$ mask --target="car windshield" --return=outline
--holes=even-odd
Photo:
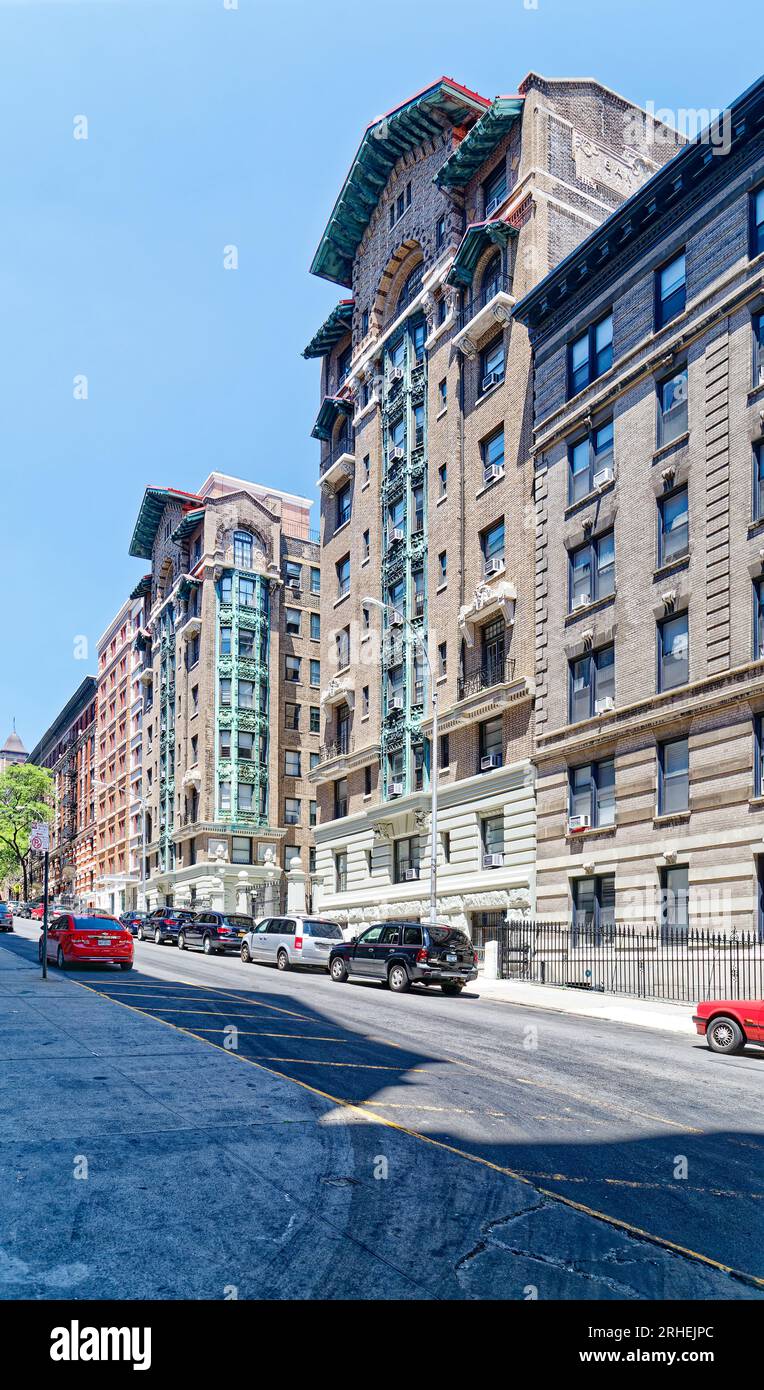
[[[72,918],[74,930],[80,932],[104,932],[112,930],[122,930],[122,924],[110,917],[104,916],[99,918],[91,916],[86,918],[80,917]]]
[[[335,940],[342,940],[343,936],[340,926],[336,923],[327,921],[313,920],[306,920],[303,924],[303,934],[312,938]]]
[[[440,945],[450,945],[470,948],[471,944],[470,940],[465,933],[455,929],[444,927],[432,926],[428,926],[427,929],[433,944]]]

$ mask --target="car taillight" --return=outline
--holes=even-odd
[[[303,944],[303,940],[302,936],[295,936],[295,949],[298,950],[302,949]]]
[[[478,964],[478,954],[476,950],[474,950],[473,953],[473,962],[476,967]]]
[[[426,948],[423,947],[418,950],[416,957],[416,963],[425,963],[428,958],[428,953]]]

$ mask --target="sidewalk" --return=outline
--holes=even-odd
[[[481,972],[475,985],[483,996],[495,1000],[583,1017],[593,1018],[682,1034],[696,1035],[692,1019],[694,1006],[653,999],[641,999],[618,995],[546,986],[523,982],[486,979]]]

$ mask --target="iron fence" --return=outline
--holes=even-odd
[[[568,924],[528,918],[509,920],[492,925],[473,925],[473,940],[482,958],[488,941],[498,941],[499,977],[554,986],[692,1003],[704,998],[761,998],[764,992],[764,942],[755,932],[721,931],[662,926]]]
[[[514,679],[515,659],[499,654],[492,655],[479,654],[471,661],[465,661],[458,678],[458,700],[476,694],[495,685],[509,683]]]

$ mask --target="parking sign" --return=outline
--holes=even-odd
[[[37,853],[49,851],[49,827],[47,823],[36,823],[31,826],[30,841],[30,849]]]

